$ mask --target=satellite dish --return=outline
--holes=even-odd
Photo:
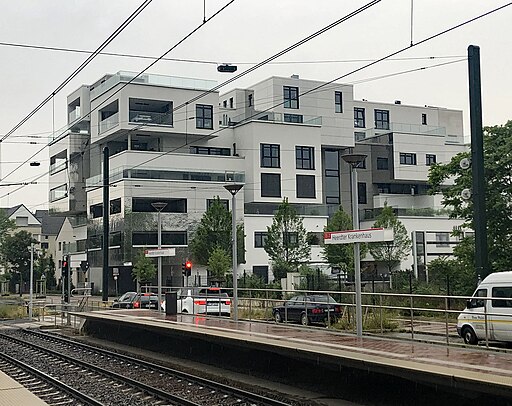
[[[461,195],[462,199],[467,200],[469,200],[470,199],[472,194],[471,190],[466,188],[462,190]]]
[[[460,162],[459,164],[461,169],[468,169],[471,165],[471,159],[469,158],[463,158]]]

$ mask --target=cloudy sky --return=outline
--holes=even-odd
[[[24,45],[94,51],[144,0],[2,0],[0,18],[0,135],[6,134],[43,100],[86,59],[87,54],[12,46]],[[483,118],[485,125],[503,124],[512,117],[510,109],[512,52],[512,5],[431,41],[411,48],[394,58],[345,77],[341,82],[355,83],[355,98],[386,102],[400,100],[405,104],[442,106],[465,111],[465,134],[469,136],[467,48],[471,43],[481,47]],[[150,69],[150,73],[210,79],[220,83],[230,77],[215,70],[218,63],[237,63],[239,73],[371,1],[309,0],[235,0],[223,11],[204,25],[166,57],[190,61],[161,61]],[[332,80],[410,44],[411,40],[411,0],[383,0],[372,7],[265,66],[260,68],[222,89],[221,93],[235,87],[247,87],[269,76],[288,76],[296,74],[305,79]],[[82,84],[90,84],[105,74],[122,70],[141,71],[149,65],[150,60],[132,57],[99,56],[90,64],[45,107],[2,143],[0,161],[0,208],[23,203],[32,210],[47,208],[49,186],[47,176],[37,180],[37,184],[21,188],[4,186],[9,183],[32,181],[49,170],[48,148],[44,148],[53,129],[59,129],[66,124],[66,96]],[[160,56],[203,22],[203,0],[155,0],[107,47],[106,52],[148,56]],[[510,2],[500,0],[413,0],[413,43]],[[206,0],[206,18],[211,16],[230,0]],[[42,162],[38,168],[20,164],[41,149],[32,160]]]

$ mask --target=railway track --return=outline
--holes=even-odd
[[[38,364],[38,369],[46,369],[52,376],[58,372],[59,379],[71,386],[79,385],[81,390],[89,396],[107,405],[168,405],[194,405],[281,406],[290,404],[236,388],[129,356],[120,354],[54,335],[32,330],[12,330],[0,335],[0,346],[4,352],[12,352],[13,358],[32,359],[31,364]],[[89,382],[93,384],[91,388]]]

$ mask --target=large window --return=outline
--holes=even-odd
[[[173,125],[173,117],[172,113],[173,109],[173,103],[169,101],[129,98],[129,122],[138,124],[141,123],[146,124],[169,125]]]
[[[117,214],[121,213],[121,199],[119,198],[110,201],[110,214]]]
[[[338,91],[335,91],[335,113],[341,113],[343,112],[342,101],[342,92]]]
[[[158,232],[133,232],[132,237],[132,246],[154,246],[158,245]],[[161,233],[162,241],[162,245],[177,245],[182,246],[187,245],[187,231],[165,231]]]
[[[315,175],[296,175],[296,192],[297,198],[316,198],[315,187]]]
[[[225,199],[219,199],[219,203],[223,206],[229,211],[229,200]],[[206,209],[209,210],[216,200],[217,199],[207,199],[206,204]]]
[[[400,164],[407,165],[415,165],[417,164],[416,155],[415,153],[400,153]]]
[[[197,104],[196,107],[196,128],[201,129],[213,129],[213,106],[209,105]]]
[[[299,114],[291,114],[285,113],[284,116],[284,122],[293,123],[303,123],[303,116]]]
[[[377,170],[388,170],[389,168],[389,162],[388,158],[384,157],[377,157]]]
[[[314,162],[314,147],[300,146],[296,146],[296,169],[315,169]]]
[[[280,168],[280,146],[277,144],[261,144],[261,167],[272,168]]]
[[[161,211],[163,213],[187,213],[187,199],[144,198],[132,198],[132,212],[152,212],[156,213],[157,211],[152,205],[152,203],[162,202],[167,204]]]
[[[358,182],[358,203],[361,204],[367,204],[367,192],[366,183],[364,182]]]
[[[261,197],[281,197],[281,178],[280,174],[261,173]]]
[[[325,204],[339,204],[340,200],[339,157],[339,151],[335,150],[324,150],[324,160],[325,192]]]
[[[499,287],[492,287],[492,297],[498,297],[504,299],[492,299],[492,307],[498,307],[502,308],[504,307],[508,308],[512,308],[512,286],[503,286]]]
[[[436,163],[436,155],[434,154],[426,154],[426,165],[429,166],[430,166]]]
[[[389,111],[387,110],[380,110],[376,109],[375,112],[375,128],[378,129],[382,129],[389,130]]]
[[[450,237],[448,232],[438,232],[435,234],[436,238],[436,247],[449,247],[450,245],[449,241]]]
[[[365,109],[363,108],[355,107],[354,110],[354,127],[357,128],[365,128]]]
[[[268,234],[267,232],[255,232],[254,235],[254,247],[257,248],[264,248]]]
[[[193,154],[211,155],[215,155],[230,156],[230,148],[212,147],[205,147],[191,146],[190,149],[190,153]]]
[[[283,88],[284,106],[285,108],[298,109],[299,107],[299,91],[298,87],[284,86]]]

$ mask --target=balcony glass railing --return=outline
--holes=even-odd
[[[439,209],[429,208],[392,208],[396,216],[411,217],[447,217],[451,214],[451,210],[444,208]],[[362,210],[360,216],[361,220],[372,220],[376,219],[378,215],[382,212],[382,208],[378,208],[374,209],[366,209]]]
[[[62,170],[67,168],[67,161],[65,160],[61,160],[63,161],[54,162],[56,163],[50,165],[49,171],[50,175],[54,174]]]
[[[298,215],[307,216],[331,216],[339,209],[339,205],[313,204],[292,204],[291,205],[296,211]],[[278,209],[281,203],[246,203],[244,206],[244,214],[260,214],[273,215]]]
[[[71,111],[68,115],[68,123],[71,123],[80,117],[80,106],[78,106],[74,109],[76,110]]]
[[[129,122],[139,124],[163,125],[173,126],[172,113],[162,113],[147,111],[129,111]]]
[[[115,113],[102,121],[100,121],[99,126],[99,132],[100,134],[105,132],[113,128],[119,124],[119,113]]]
[[[235,125],[242,122],[257,121],[264,121],[276,123],[286,123],[302,125],[322,126],[322,116],[312,116],[297,114],[275,112],[269,111],[270,112],[259,113],[257,112],[251,115],[243,114],[227,119],[227,125]]]

